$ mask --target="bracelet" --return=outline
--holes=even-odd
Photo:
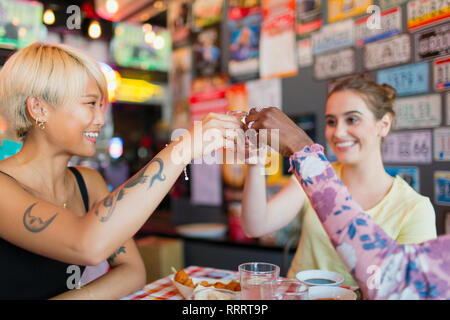
[[[92,300],[96,300],[93,295],[89,288],[87,286],[83,286],[82,289],[85,289],[87,292],[89,296],[89,299]]]

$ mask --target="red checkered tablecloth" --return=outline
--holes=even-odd
[[[133,293],[121,299],[122,300],[183,300],[183,297],[172,283],[170,279],[171,275],[165,277],[148,284],[144,288]],[[190,266],[183,269],[190,277],[208,278],[215,279],[238,279],[239,275],[238,272],[213,268],[194,266]]]

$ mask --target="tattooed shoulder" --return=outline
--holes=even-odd
[[[35,233],[39,233],[45,229],[51,224],[58,214],[59,213],[55,213],[53,216],[46,220],[44,220],[37,216],[32,215],[31,212],[34,207],[37,203],[38,202],[35,202],[27,208],[23,216],[23,223],[26,229],[31,232]]]

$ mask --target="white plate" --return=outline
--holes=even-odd
[[[313,286],[308,289],[308,299],[311,300],[323,299],[328,300],[326,299],[333,300],[356,300],[357,296],[353,291],[339,287],[335,286]]]
[[[211,238],[219,238],[225,235],[227,231],[227,227],[225,224],[215,223],[198,223],[196,224],[192,224],[180,225],[176,227],[176,231],[180,234],[184,236],[190,237]]]
[[[345,280],[341,274],[335,272],[324,270],[306,270],[297,273],[296,276],[297,279],[304,284],[309,287],[314,286],[337,286]],[[310,282],[311,279],[317,280],[314,282]]]

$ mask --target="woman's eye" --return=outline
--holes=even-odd
[[[347,122],[351,124],[357,123],[358,121],[358,119],[354,117],[351,117],[347,119]]]
[[[336,123],[336,121],[334,120],[328,119],[330,120],[326,120],[326,125],[330,126],[334,126]]]

